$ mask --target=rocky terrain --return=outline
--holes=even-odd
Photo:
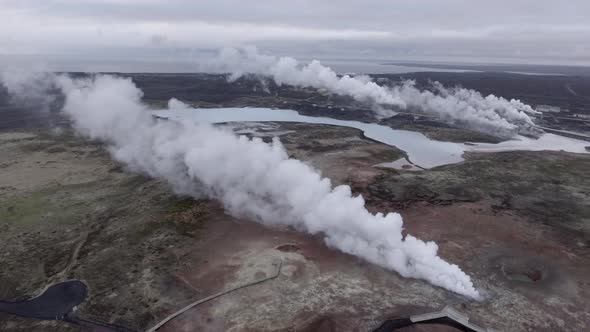
[[[278,260],[283,262],[278,278],[221,297],[196,307],[163,327],[161,331],[365,331],[378,327],[385,319],[432,311],[451,304],[480,324],[501,331],[582,331],[589,325],[590,226],[590,183],[585,175],[590,167],[590,156],[556,152],[511,152],[466,155],[465,162],[416,172],[374,166],[405,157],[404,152],[367,139],[355,129],[320,125],[267,123],[263,125],[230,124],[236,130],[250,129],[250,135],[280,136],[290,155],[310,163],[336,184],[350,184],[355,192],[363,195],[372,211],[399,211],[403,216],[407,233],[438,243],[441,256],[458,265],[472,277],[477,287],[487,296],[480,302],[460,297],[422,281],[402,278],[398,275],[328,248],[320,237],[313,237],[288,229],[269,229],[253,222],[229,217],[216,201],[178,197],[164,183],[134,173],[111,160],[104,146],[73,135],[67,130],[5,130],[0,133],[0,242],[4,244],[0,259],[0,298],[5,301],[32,297],[54,282],[77,278],[89,285],[90,295],[77,310],[79,317],[114,323],[141,331],[188,303],[233,286],[273,274]],[[59,321],[39,321],[0,314],[0,331],[83,331],[80,327]]]
[[[461,267],[487,297],[483,301],[472,301],[418,280],[411,280],[326,247],[321,236],[313,237],[288,229],[272,229],[227,215],[217,201],[177,196],[165,183],[133,172],[112,160],[105,146],[74,135],[59,112],[60,98],[41,112],[31,105],[15,106],[0,88],[0,241],[4,249],[0,254],[0,300],[15,301],[38,295],[52,283],[75,278],[87,283],[90,294],[74,314],[80,318],[116,324],[142,332],[184,305],[231,287],[272,275],[281,261],[279,277],[225,295],[198,306],[162,327],[161,331],[371,331],[387,319],[432,311],[450,305],[469,315],[478,324],[501,331],[582,331],[589,325],[590,221],[590,155],[553,152],[466,153],[462,163],[421,170],[407,162],[405,152],[366,138],[360,131],[351,128],[295,123],[228,123],[237,133],[268,139],[278,135],[290,156],[311,164],[335,184],[348,184],[365,199],[371,212],[400,211],[407,233],[438,244],[441,257]],[[136,74],[131,77],[145,93],[143,100],[154,108],[162,108],[172,96],[198,107],[263,107],[295,109],[303,114],[369,122],[377,122],[398,129],[418,131],[435,140],[459,142],[498,142],[499,138],[447,124],[430,117],[406,114],[380,120],[363,105],[346,98],[307,89],[278,86],[257,78],[246,78],[230,83],[221,75],[162,75]],[[556,88],[568,83],[581,95],[585,94],[585,78],[521,77],[509,97],[530,98],[527,102],[554,103],[579,111],[586,109],[584,98]],[[86,331],[81,327],[61,321],[41,321],[0,314],[0,331]],[[488,93],[505,93],[504,74],[438,74],[432,77],[450,86],[457,80]],[[573,128],[566,120],[556,118],[555,128],[571,130],[587,125],[579,120]],[[425,86],[429,74],[404,75]]]

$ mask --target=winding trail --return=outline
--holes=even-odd
[[[236,291],[243,288],[259,284],[269,280],[274,279],[278,277],[280,273],[282,265],[282,259],[272,264],[277,266],[276,272],[270,276],[266,277],[247,283],[239,285],[230,289],[225,290],[196,301],[189,304],[183,308],[175,312],[168,316],[145,332],[154,332],[166,324],[170,321],[179,316],[185,312],[198,305],[232,292]]]

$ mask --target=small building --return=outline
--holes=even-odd
[[[381,326],[374,330],[374,332],[388,332],[393,331],[418,324],[437,324],[446,325],[454,328],[458,331],[473,332],[495,332],[495,330],[477,325],[470,321],[469,317],[453,308],[447,306],[439,311],[424,314],[420,314],[405,318],[392,319],[385,322]]]
[[[590,120],[590,114],[574,114],[573,117],[582,119],[586,119]]]
[[[547,105],[537,105],[536,108],[536,110],[544,113],[559,113],[561,112],[561,108],[557,106]]]

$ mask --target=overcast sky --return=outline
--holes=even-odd
[[[0,62],[28,59],[49,59],[57,61],[102,61],[119,64],[146,61],[186,61],[192,57],[198,58],[203,52],[225,46],[254,45],[267,52],[309,58],[355,58],[386,60],[415,60],[521,63],[578,64],[590,65],[590,0],[508,0],[483,1],[467,0],[241,0],[190,1],[183,0],[0,0]]]

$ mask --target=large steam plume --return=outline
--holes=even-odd
[[[529,106],[515,99],[509,100],[491,95],[484,97],[477,91],[461,88],[448,89],[435,82],[435,92],[417,89],[413,81],[407,81],[393,87],[380,86],[365,76],[338,75],[331,69],[314,60],[307,64],[301,64],[291,57],[278,57],[261,54],[253,47],[223,49],[215,59],[202,64],[202,70],[227,73],[231,73],[230,80],[234,80],[246,74],[254,74],[272,78],[278,86],[284,84],[296,86],[326,89],[332,93],[349,96],[358,101],[373,103],[381,116],[394,115],[380,106],[393,106],[400,109],[410,109],[439,116],[444,120],[457,123],[471,128],[504,136],[514,135],[520,130],[527,130],[534,124],[528,115],[537,113]]]
[[[433,242],[425,242],[410,235],[402,236],[402,218],[398,213],[372,214],[366,210],[363,197],[352,195],[350,186],[341,185],[333,188],[331,182],[309,166],[295,159],[290,159],[277,137],[268,145],[258,138],[250,139],[210,125],[181,122],[158,121],[152,118],[146,106],[141,103],[142,92],[129,79],[103,75],[82,79],[73,79],[64,75],[53,78],[53,82],[65,95],[64,111],[73,121],[74,126],[80,133],[107,143],[114,158],[126,164],[133,170],[167,180],[178,193],[196,195],[198,188],[205,187],[208,194],[222,202],[229,213],[235,216],[250,218],[265,224],[290,226],[311,234],[322,234],[328,245],[388,269],[396,271],[404,277],[418,278],[460,294],[473,298],[481,297],[471,280],[458,266],[445,261],[437,255],[438,246]],[[179,101],[173,99],[171,107],[182,107]]]

